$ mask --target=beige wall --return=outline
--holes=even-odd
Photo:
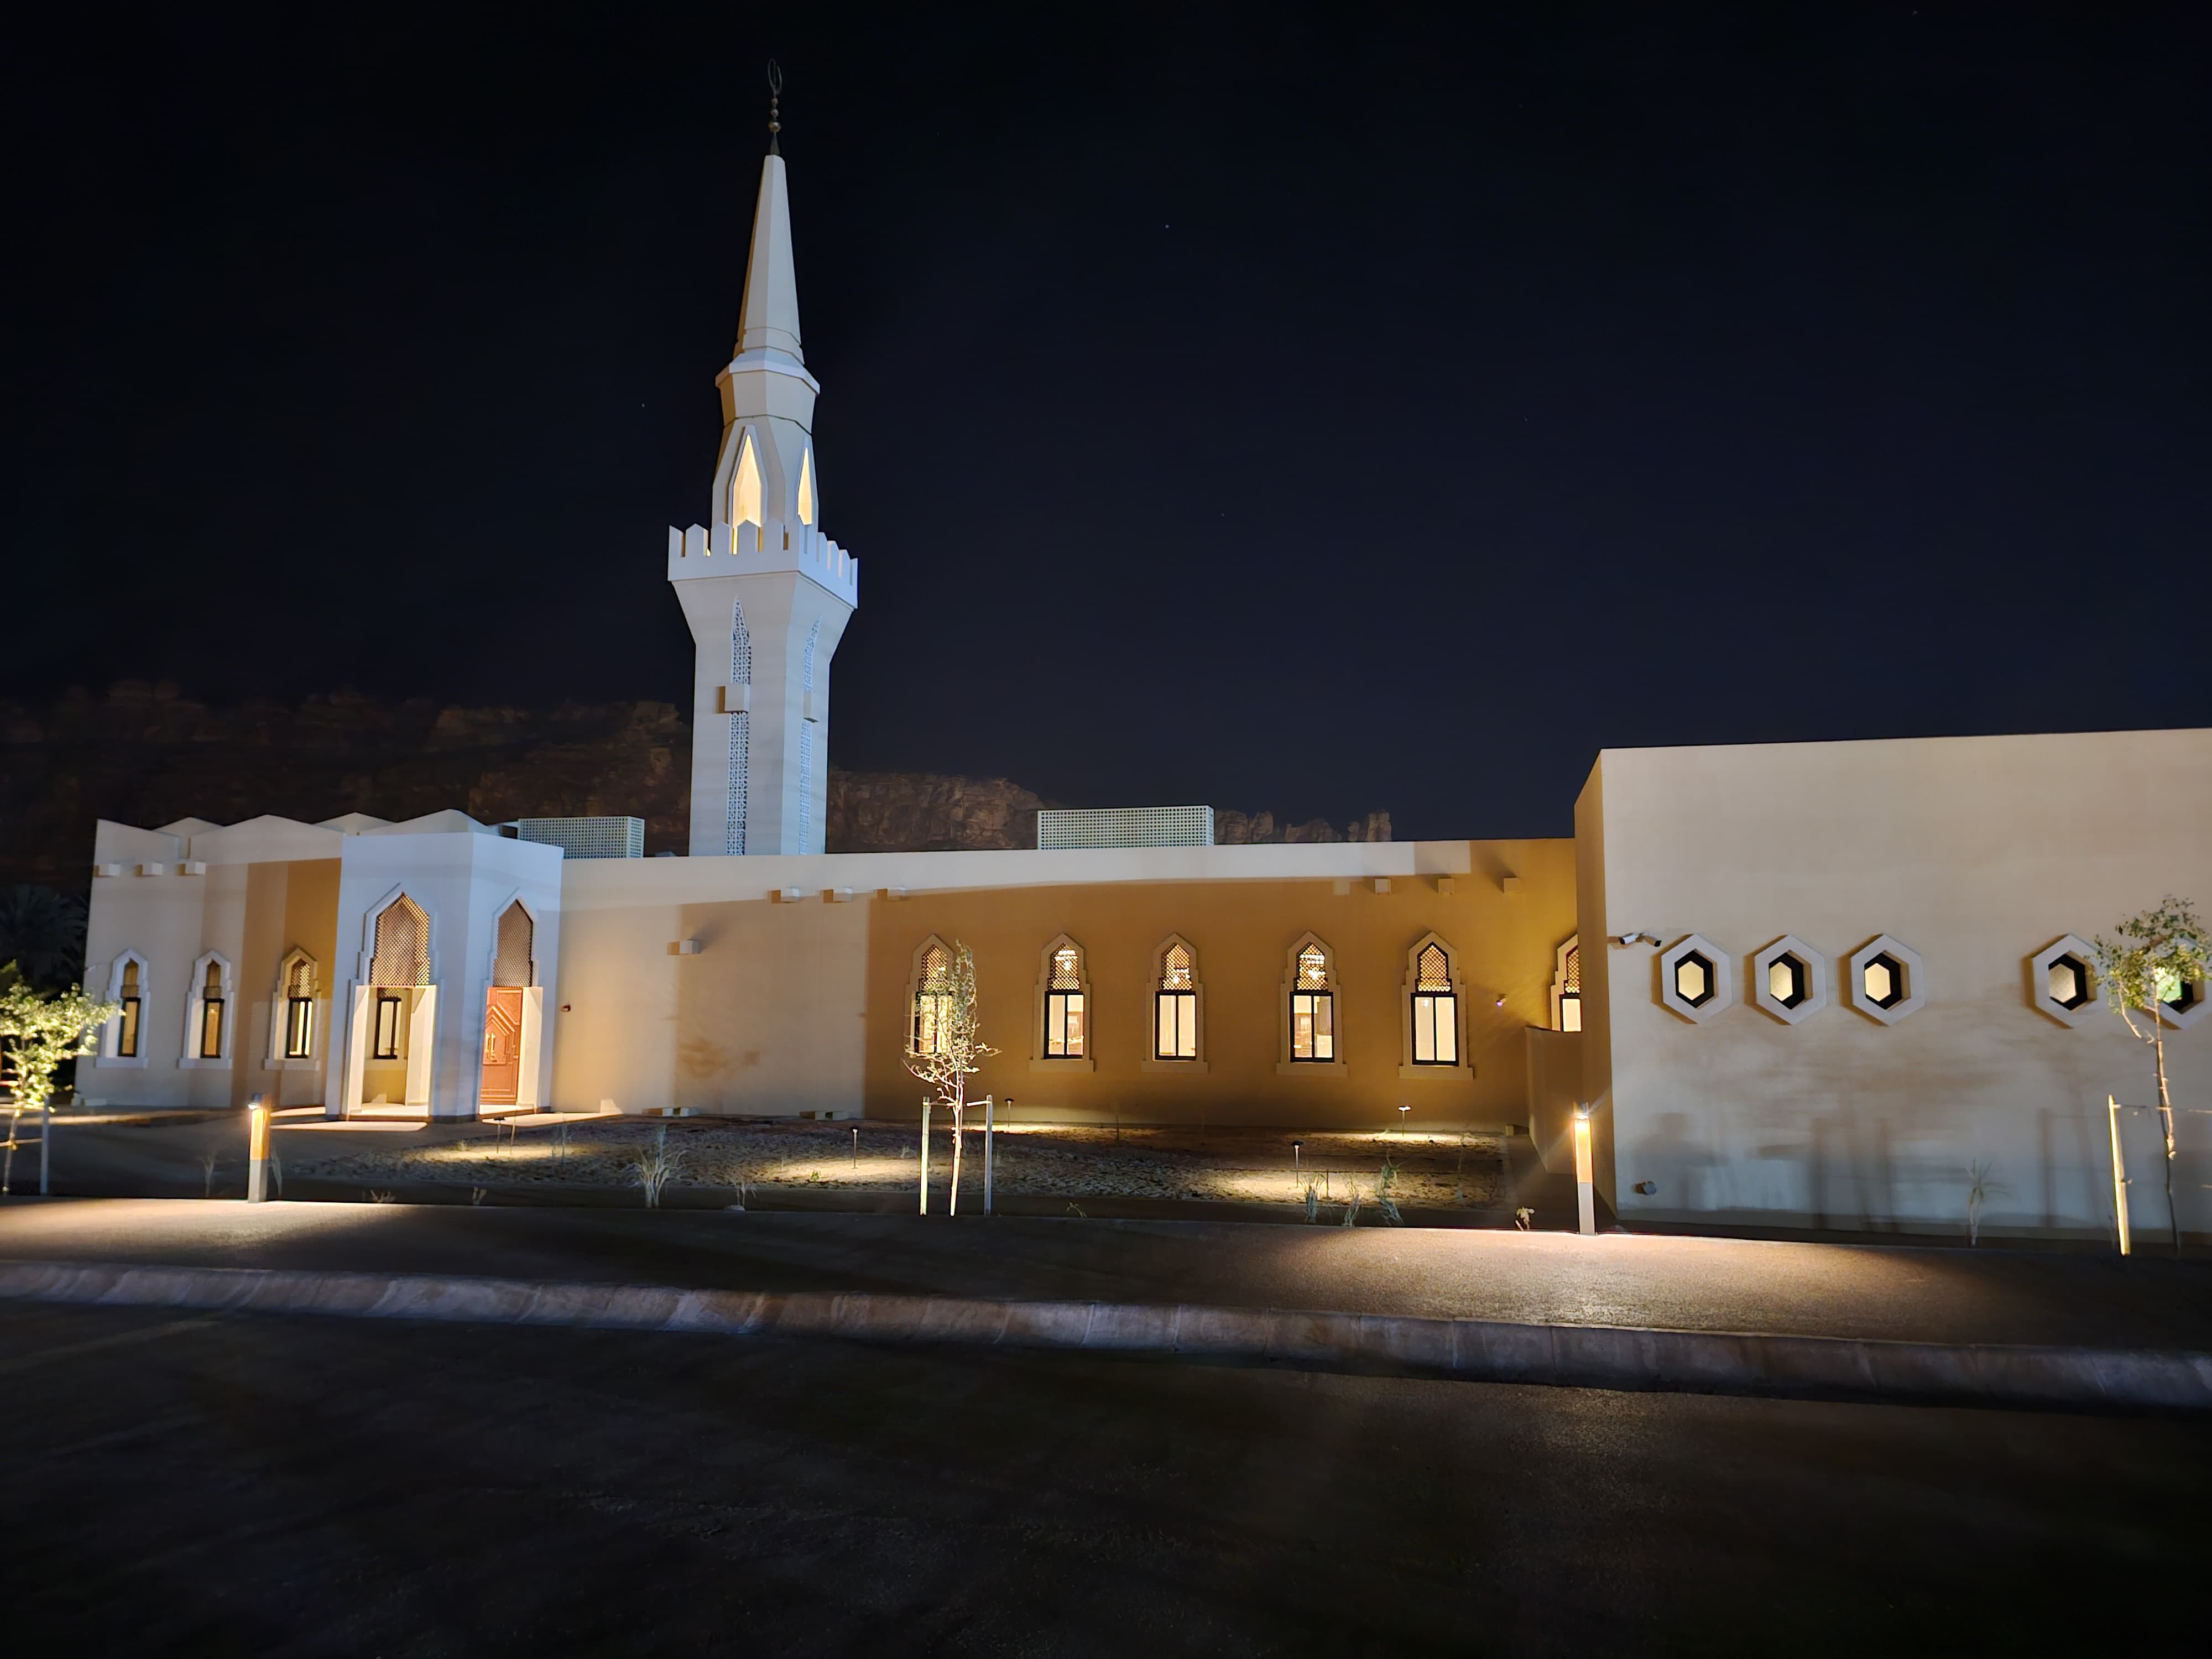
[[[1473,844],[1469,873],[1451,878],[1398,877],[1380,894],[1371,879],[1106,884],[921,894],[871,911],[866,1032],[867,1103],[872,1115],[905,1115],[922,1091],[902,1070],[913,952],[931,936],[966,943],[975,955],[984,1036],[1003,1050],[978,1080],[976,1091],[1015,1097],[1023,1114],[1144,1121],[1346,1126],[1395,1123],[1402,1102],[1414,1123],[1526,1123],[1528,1091],[1523,1027],[1547,1022],[1553,953],[1573,927],[1572,846],[1563,840]],[[1430,931],[1452,948],[1462,988],[1472,1078],[1404,1073],[1407,953]],[[1284,975],[1291,943],[1310,930],[1336,953],[1339,1072],[1317,1066],[1282,1073]],[[1038,985],[1045,945],[1064,932],[1084,949],[1092,1000],[1090,1068],[1043,1070],[1032,1065],[1042,1017]],[[1152,1057],[1152,961],[1170,933],[1194,945],[1203,997],[1202,1071],[1145,1066]],[[1504,893],[1496,872],[1517,872],[1522,890]]]
[[[967,941],[977,956],[986,1036],[1005,1051],[980,1080],[979,1091],[1014,1097],[1023,1115],[1312,1125],[1382,1122],[1406,1101],[1418,1123],[1527,1121],[1524,1025],[1547,1022],[1554,951],[1574,927],[1573,850],[1565,840],[1067,854],[931,854],[580,861],[564,871],[561,1026],[552,1098],[561,1105],[781,1115],[804,1111],[908,1115],[921,1090],[902,1070],[913,951],[932,933]],[[1472,1079],[1401,1078],[1407,951],[1431,929],[1453,948],[1465,996]],[[1278,1073],[1286,948],[1310,928],[1337,952],[1341,1073]],[[1094,1069],[1033,1072],[1041,953],[1063,931],[1084,946],[1091,987]],[[1204,998],[1206,1071],[1196,1075],[1147,1070],[1152,955],[1170,932],[1196,945]]]
[[[2171,892],[2212,902],[2212,732],[2199,731],[1606,751],[1577,806],[1583,877],[1584,1085],[1600,1100],[1613,1141],[1600,1168],[1623,1217],[1856,1228],[1963,1229],[1970,1165],[1994,1165],[1996,1229],[2101,1235],[2112,1216],[2104,1100],[2150,1097],[2150,1055],[2109,1015],[2073,1030],[2035,1008],[2028,959],[2063,933],[2090,937]],[[1655,947],[1606,943],[1628,931],[1707,936],[1734,959],[1738,1003],[1699,1025],[1661,1005]],[[1830,957],[1832,1006],[1791,1027],[1750,1006],[1750,957],[1789,932]],[[1925,1007],[1891,1027],[1850,1007],[1842,981],[1849,953],[1887,932],[1923,955]],[[2184,1104],[2212,1106],[2212,1021],[2172,1036],[2169,1063]],[[2134,1209],[2140,1231],[2164,1225],[2153,1136],[2136,1125]],[[2212,1177],[2200,1153],[2177,1177],[2192,1193]],[[2197,1117],[2183,1132],[2202,1148],[2212,1118]]]

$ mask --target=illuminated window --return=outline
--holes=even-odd
[[[816,489],[811,446],[803,453],[797,494],[797,512],[801,523],[811,527],[815,524],[817,514]]]
[[[303,952],[295,951],[287,958],[282,976],[283,1019],[282,1057],[291,1060],[312,1058],[314,1020],[315,965]]]
[[[1455,1066],[1458,1063],[1456,1033],[1456,1003],[1448,954],[1440,944],[1431,942],[1420,948],[1415,963],[1415,981],[1412,1003],[1412,1059],[1415,1065]]]
[[[1898,958],[1885,951],[1875,955],[1864,963],[1862,972],[1863,985],[1866,1000],[1875,1006],[1886,1009],[1895,1007],[1909,995],[1906,970]]]
[[[1578,938],[1573,938],[1561,946],[1556,955],[1553,994],[1554,1029],[1565,1032],[1578,1032],[1582,1028],[1580,971]]]
[[[1795,1009],[1806,1002],[1812,994],[1812,979],[1808,965],[1794,955],[1785,954],[1774,958],[1766,967],[1768,995],[1784,1008]]]
[[[948,946],[933,939],[922,948],[916,966],[913,1020],[912,1046],[917,1053],[937,1054],[947,1051],[953,1006],[953,957]]]
[[[119,1058],[135,1058],[139,1055],[141,1013],[143,1006],[141,963],[135,960],[125,960],[119,980],[120,1012],[118,1017],[115,1054]]]
[[[1674,971],[1675,993],[1681,1001],[1693,1008],[1703,1006],[1712,1000],[1717,991],[1717,981],[1713,963],[1700,952],[1692,951],[1681,956],[1674,964]]]
[[[763,506],[764,492],[763,472],[750,429],[741,436],[740,450],[732,482],[730,520],[732,526],[750,523],[759,528],[764,525]]]
[[[1295,1062],[1334,1062],[1334,969],[1327,950],[1316,941],[1297,950],[1291,1002],[1291,1059]]]
[[[222,1058],[225,1002],[221,964],[211,961],[206,966],[199,1006],[197,1057],[203,1059]]]
[[[2091,975],[2087,964],[2071,953],[2060,956],[2049,963],[2046,969],[2046,994],[2053,1003],[2069,1011],[2077,1010],[2086,1006],[2092,999]]]
[[[1156,992],[1155,1058],[1162,1060],[1194,1060],[1197,1055],[1197,1003],[1194,951],[1186,942],[1172,940],[1161,953],[1159,978]]]
[[[1045,1013],[1044,1054],[1046,1058],[1083,1058],[1085,1054],[1085,995],[1083,989],[1082,953],[1073,943],[1062,942],[1051,947]]]
[[[404,999],[380,991],[375,999],[372,1057],[380,1060],[394,1060],[401,1058]]]

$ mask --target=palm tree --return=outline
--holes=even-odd
[[[58,989],[75,981],[83,967],[87,908],[82,899],[40,884],[19,884],[0,888],[0,962],[14,962],[25,980],[41,989]]]

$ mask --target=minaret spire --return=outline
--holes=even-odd
[[[772,59],[769,67],[771,97],[769,149],[763,161],[750,252],[736,356],[764,351],[803,365],[789,209],[784,165],[779,151],[781,70]]]

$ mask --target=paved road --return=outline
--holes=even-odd
[[[223,1200],[63,1200],[0,1202],[0,1257],[450,1273],[777,1291],[840,1290],[1359,1310],[1518,1321],[1782,1332],[1923,1340],[2212,1348],[2212,1260],[2119,1259],[2077,1254],[1865,1247],[1697,1238],[1092,1220],[501,1209],[447,1206],[269,1204]]]
[[[347,1654],[1509,1654],[2110,1652],[2147,1639],[2198,1641],[2212,1425],[2180,1422],[1542,1390],[982,1352],[933,1353],[666,1335],[291,1321],[0,1306],[0,1501],[11,1520],[0,1577],[9,1638],[25,1652]]]

